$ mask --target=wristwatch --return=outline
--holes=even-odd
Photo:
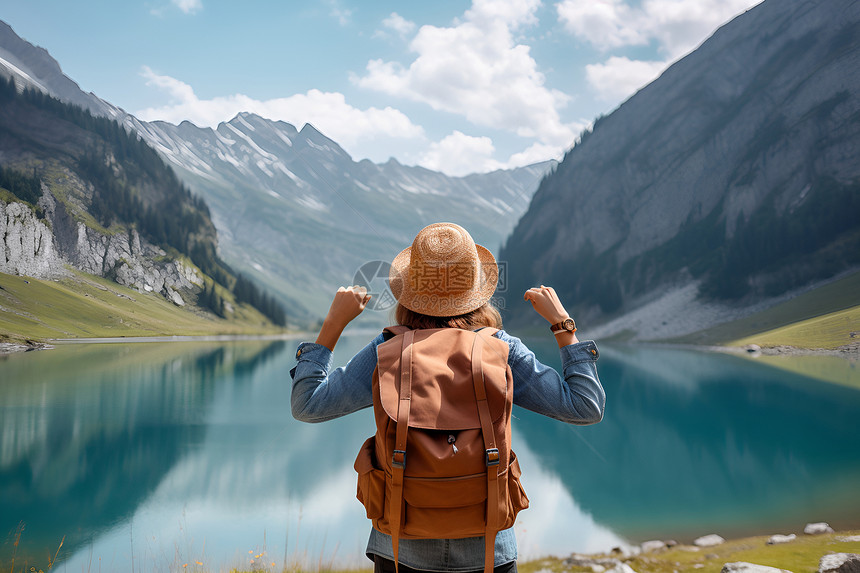
[[[572,333],[577,331],[575,322],[573,318],[568,317],[562,321],[556,324],[551,325],[550,328],[554,336],[563,332],[568,332]]]

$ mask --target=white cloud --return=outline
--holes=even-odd
[[[537,139],[546,145],[570,145],[575,135],[572,127],[561,122],[559,111],[570,99],[567,95],[545,86],[545,79],[531,55],[529,46],[514,42],[513,31],[536,22],[535,12],[539,4],[539,0],[474,0],[472,7],[450,27],[422,26],[409,46],[418,56],[406,67],[395,62],[378,59],[368,62],[365,76],[352,78],[361,87],[424,103],[435,109],[460,115],[476,125],[508,130],[524,137]]]
[[[171,2],[183,12],[187,14],[192,14],[202,10],[203,6],[202,4],[202,0],[171,0]]]
[[[553,159],[560,160],[568,147],[561,147],[548,145],[540,143],[534,143],[526,149],[521,152],[513,154],[506,163],[505,168],[513,168],[525,166]]]
[[[477,137],[466,135],[459,131],[455,131],[440,141],[431,144],[429,150],[423,154],[418,163],[422,166],[432,170],[440,171],[453,176],[460,176],[480,172],[487,172],[506,167],[492,158],[495,149],[491,139],[485,136]]]
[[[763,0],[643,0],[640,6],[635,7],[622,0],[563,0],[556,5],[559,18],[569,32],[603,50],[626,46],[646,45],[654,41],[670,60],[676,59],[694,48],[724,22],[741,12],[759,3]]]
[[[633,10],[621,0],[564,0],[556,5],[559,18],[567,31],[601,49],[606,49],[629,45],[639,45],[647,43],[647,36],[633,24],[631,14]]]
[[[345,26],[350,23],[353,11],[352,9],[344,8],[340,6],[339,0],[327,0],[330,7],[330,15],[336,19],[341,26]]]
[[[604,63],[586,65],[586,78],[589,84],[603,100],[620,101],[631,95],[638,89],[654,80],[668,66],[667,62],[632,60],[625,57],[612,56]]]
[[[559,18],[568,32],[604,51],[631,46],[655,46],[665,57],[664,61],[633,60],[616,55],[601,63],[586,65],[586,79],[591,87],[602,100],[621,101],[654,79],[672,63],[692,50],[731,17],[761,2],[761,0],[643,0],[637,7],[626,0],[563,0],[555,5]]]
[[[516,29],[523,26],[535,25],[538,21],[534,13],[541,4],[540,0],[473,0],[472,8],[465,13],[466,19],[478,25],[485,23],[489,24],[500,22],[512,29]]]
[[[390,16],[382,21],[383,26],[395,32],[403,38],[414,31],[416,27],[415,23],[407,20],[395,12],[392,12]]]
[[[146,84],[159,89],[169,96],[169,102],[164,106],[147,108],[134,113],[139,118],[146,121],[161,120],[177,124],[187,120],[199,126],[215,127],[221,122],[229,120],[240,112],[250,112],[272,120],[283,120],[300,128],[306,123],[310,123],[352,153],[367,143],[382,139],[403,140],[424,139],[423,127],[413,124],[405,114],[391,107],[359,109],[347,104],[343,94],[335,92],[324,92],[314,89],[302,94],[262,101],[242,94],[238,94],[203,100],[198,98],[191,86],[177,79],[156,73],[148,67],[144,67],[141,74],[146,80]]]
[[[650,27],[652,36],[657,40],[671,58],[677,58],[689,52],[710,35],[721,25],[736,15],[760,3],[763,0],[647,0],[643,5],[646,19],[653,19]]]

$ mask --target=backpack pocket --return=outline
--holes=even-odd
[[[385,497],[385,478],[384,471],[375,467],[375,437],[371,436],[364,442],[355,461],[354,467],[358,475],[356,498],[364,505],[368,519],[378,519],[383,516]]]
[[[520,482],[521,470],[515,453],[511,450],[511,459],[508,472],[508,497],[510,504],[509,513],[511,525],[520,511],[529,507],[529,500]]]
[[[459,478],[405,478],[403,491],[404,517],[402,532],[403,538],[456,538],[478,536],[484,532],[483,523],[486,517],[487,478],[485,473]]]

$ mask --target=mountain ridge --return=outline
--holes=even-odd
[[[342,147],[307,122],[299,129],[286,122],[266,119],[245,111],[213,127],[199,127],[186,120],[177,125],[162,121],[145,122],[92,94],[83,94],[72,80],[64,77],[58,63],[46,52],[17,37],[6,24],[0,31],[0,58],[16,51],[40,55],[45,61],[21,70],[38,83],[32,86],[81,105],[95,114],[114,118],[153,146],[192,191],[206,200],[219,233],[219,251],[228,264],[275,292],[298,322],[310,325],[326,313],[331,292],[343,284],[351,284],[362,265],[375,261],[390,261],[427,224],[445,219],[466,226],[478,243],[496,251],[525,209],[540,179],[558,163],[552,160],[515,169],[453,177],[418,166],[405,166],[393,158],[379,165],[367,160],[355,161]],[[378,325],[389,321],[385,313],[365,313],[359,320]],[[34,68],[44,69],[52,81],[42,80]],[[0,74],[15,75],[7,70],[0,63]]]
[[[858,238],[860,166],[853,158],[860,135],[860,39],[858,6],[842,1],[823,3],[767,0],[718,29],[712,37],[596,124],[543,182],[503,250],[514,277],[533,276],[554,286],[588,321],[603,322],[636,310],[636,306],[692,284],[697,285],[699,302],[715,302],[727,308],[749,306],[860,264]],[[644,324],[633,336],[651,337]]]

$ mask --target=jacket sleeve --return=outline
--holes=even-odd
[[[524,408],[571,424],[582,425],[594,424],[602,420],[605,406],[605,393],[597,374],[596,363],[599,353],[594,341],[586,341],[566,346],[560,349],[563,371],[563,377],[554,369],[541,363],[530,349],[519,339],[500,330],[496,335],[510,345],[509,363],[514,378],[514,403]]]
[[[359,352],[344,366],[331,371],[332,361],[332,352],[322,345],[306,342],[300,344],[296,354],[297,364],[290,372],[293,382],[291,397],[291,407],[293,418],[306,422],[321,422],[340,417],[372,405],[372,375],[377,363],[376,346],[384,340],[381,334]]]

